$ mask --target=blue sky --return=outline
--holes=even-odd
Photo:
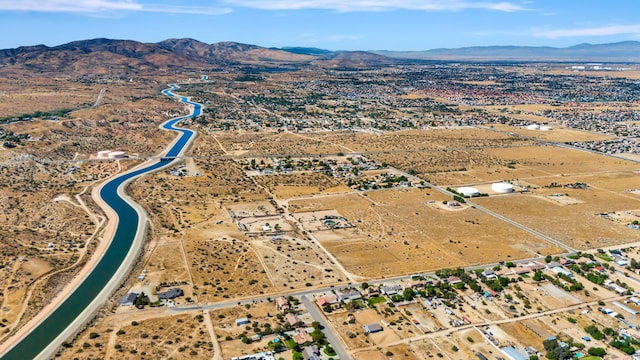
[[[337,50],[425,50],[434,48],[496,45],[569,46],[581,43],[601,43],[640,39],[640,0],[611,0],[607,1],[581,0],[303,0],[0,0],[0,22],[3,26],[0,49],[39,44],[53,46],[72,41],[100,37],[155,42],[170,38],[190,37],[205,42],[233,41],[269,47],[306,46]]]

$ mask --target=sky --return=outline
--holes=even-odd
[[[422,50],[471,46],[511,45],[564,47],[584,43],[605,43],[640,39],[640,1],[636,0],[333,0],[0,0],[1,49],[41,44],[53,46],[77,40],[97,38],[125,39],[146,42],[156,42],[171,38],[191,38],[208,43],[232,41],[268,47],[302,46],[336,50]]]

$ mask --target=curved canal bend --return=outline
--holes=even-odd
[[[202,104],[192,102],[186,97],[179,97],[180,101],[193,106],[193,112],[189,115],[172,119],[162,125],[162,129],[176,131],[181,133],[161,159],[145,167],[128,172],[116,177],[103,185],[100,191],[100,198],[117,213],[118,222],[112,240],[103,256],[85,279],[51,314],[38,324],[22,339],[4,354],[0,354],[1,359],[28,359],[48,357],[56,351],[65,338],[63,334],[79,317],[83,324],[88,318],[102,303],[92,304],[93,300],[101,295],[109,295],[123,280],[114,276],[119,272],[126,275],[129,267],[137,255],[145,225],[140,222],[140,216],[136,207],[139,205],[125,199],[125,187],[133,180],[142,175],[168,166],[173,158],[182,154],[196,133],[192,130],[175,127],[178,122],[201,114]],[[170,88],[161,92],[167,96],[178,97],[170,91],[179,88],[174,84],[169,84]]]

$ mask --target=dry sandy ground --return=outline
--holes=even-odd
[[[351,223],[356,225],[356,229],[315,232],[314,234],[322,243],[349,271],[359,275],[375,277],[420,272],[445,267],[452,267],[512,259],[533,257],[540,253],[560,253],[560,249],[474,209],[468,208],[462,211],[450,211],[438,209],[429,204],[430,199],[439,203],[448,198],[427,189],[400,189],[369,192],[363,195],[330,196],[312,199],[290,201],[289,210],[296,213],[301,212],[335,209]]]
[[[613,136],[566,128],[560,128],[552,124],[553,129],[549,131],[531,130],[520,127],[498,124],[492,124],[491,127],[495,129],[529,137],[544,141],[557,142],[593,141],[604,140],[609,140],[614,138]]]

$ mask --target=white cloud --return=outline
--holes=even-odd
[[[146,4],[140,3],[135,0],[0,0],[0,11],[20,11],[45,12],[92,14],[109,13],[127,11],[150,12],[176,13],[189,14],[215,15],[228,13],[232,10],[225,8],[215,8],[195,6],[176,6],[160,4]]]
[[[393,1],[387,0],[224,0],[227,4],[267,10],[290,10],[313,9],[321,9],[334,10],[342,12],[365,11],[379,11],[403,9],[408,10],[441,11],[458,11],[468,9],[482,9],[506,12],[514,12],[527,10],[524,6],[508,1],[488,1],[466,0],[397,0]]]
[[[640,34],[640,24],[633,25],[612,25],[600,27],[566,29],[544,30],[534,30],[534,35],[541,37],[545,37],[553,39],[563,37],[576,37],[599,36],[619,35],[624,34],[636,35]]]

